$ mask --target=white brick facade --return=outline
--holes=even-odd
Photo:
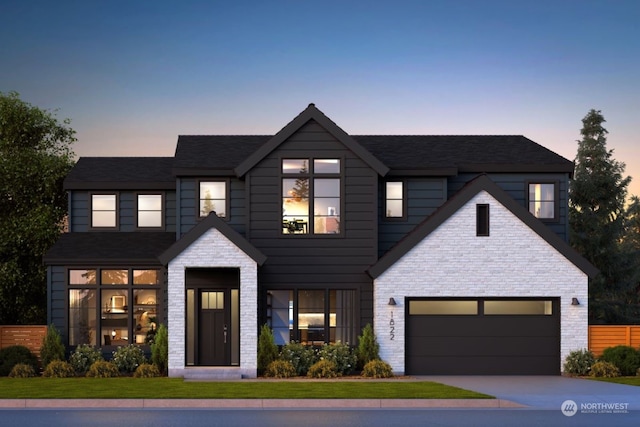
[[[251,257],[241,250],[215,228],[211,228],[180,254],[170,261],[168,268],[168,291],[169,377],[183,377],[186,366],[185,351],[185,274],[187,268],[204,267],[208,268],[217,267],[232,267],[240,269],[240,371],[243,377],[255,378],[257,375],[257,264]]]
[[[380,346],[380,357],[391,365],[396,374],[405,373],[405,297],[560,297],[561,339],[559,365],[571,351],[588,347],[588,276],[485,191],[481,191],[374,281],[374,326]],[[476,237],[476,207],[477,203],[490,204],[490,237]],[[390,341],[390,320],[393,314],[395,338]],[[397,303],[396,307],[387,305],[391,296]],[[571,302],[575,296],[581,304],[572,307]]]

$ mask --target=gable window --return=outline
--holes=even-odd
[[[529,211],[536,217],[540,219],[556,219],[556,185],[553,183],[529,183],[528,186]]]
[[[227,195],[226,181],[200,181],[199,186],[199,216],[204,217],[208,216],[210,212],[215,211],[218,217],[226,217]]]
[[[476,204],[476,236],[489,236],[489,204]]]
[[[115,228],[117,224],[117,198],[115,194],[93,194],[91,197],[91,211],[92,209],[91,226],[94,228]]]
[[[341,168],[339,159],[282,159],[282,166],[282,234],[340,234],[341,182],[340,174]]]
[[[162,194],[139,194],[137,200],[138,213],[137,222],[139,228],[157,228],[162,227],[163,223],[162,218]]]
[[[386,182],[385,191],[385,218],[404,218],[404,186],[402,181],[395,181],[393,182]]]

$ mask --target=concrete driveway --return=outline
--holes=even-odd
[[[576,403],[578,412],[588,410],[605,411],[626,408],[627,411],[640,411],[640,387],[616,384],[592,380],[557,376],[423,376],[419,379],[437,382],[483,393],[492,395],[498,398],[526,405],[532,409],[559,410],[565,401],[570,400]]]

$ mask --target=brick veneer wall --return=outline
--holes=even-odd
[[[561,323],[560,367],[570,351],[588,347],[588,278],[585,274],[486,192],[482,191],[473,198],[374,281],[374,325],[380,346],[380,357],[391,365],[396,374],[405,373],[405,297],[560,297]],[[476,237],[476,207],[478,203],[490,203],[490,237]],[[390,319],[393,311],[395,338],[390,340]],[[577,297],[581,305],[571,306],[572,297]],[[390,296],[394,298],[398,305],[388,306]]]
[[[255,378],[257,375],[257,264],[253,259],[237,247],[216,229],[210,229],[191,245],[169,263],[168,272],[168,292],[169,376],[174,377],[184,376],[185,362],[185,272],[187,268],[202,267],[206,268],[225,267],[240,268],[240,370],[243,377]],[[229,369],[238,370],[234,367]]]

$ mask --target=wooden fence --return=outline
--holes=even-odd
[[[15,345],[21,345],[29,348],[33,354],[40,358],[40,351],[43,339],[47,332],[47,326],[0,326],[0,349]]]
[[[596,356],[600,356],[605,348],[621,345],[631,346],[635,348],[640,348],[640,326],[636,325],[595,325],[589,327],[589,337],[588,342],[589,348]]]

